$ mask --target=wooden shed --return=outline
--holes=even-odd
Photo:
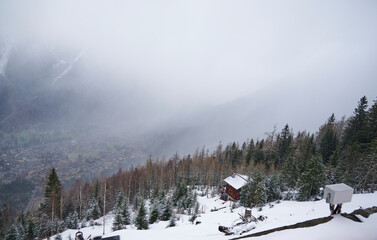
[[[238,200],[240,197],[242,187],[245,186],[248,180],[248,176],[239,174],[237,173],[233,173],[233,174],[225,179],[224,180],[225,184],[226,182],[226,193],[230,198],[234,200]]]

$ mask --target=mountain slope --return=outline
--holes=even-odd
[[[197,197],[200,204],[200,208],[204,211],[197,220],[202,223],[195,225],[188,221],[190,216],[181,214],[177,215],[179,219],[176,227],[166,228],[168,221],[163,221],[150,225],[150,230],[137,230],[134,226],[128,225],[127,229],[113,232],[112,233],[111,228],[114,217],[111,213],[105,217],[105,236],[114,236],[119,235],[121,240],[126,239],[225,239],[229,239],[233,236],[226,236],[217,230],[219,225],[227,226],[231,226],[233,222],[239,218],[239,214],[244,214],[244,208],[240,207],[230,211],[231,203],[225,203],[217,198]],[[337,216],[329,222],[312,227],[275,232],[264,236],[253,238],[254,239],[332,239],[336,238],[343,239],[374,239],[377,233],[375,226],[377,222],[377,214],[372,214],[368,219],[362,218],[363,223],[354,222],[341,216]],[[283,201],[280,203],[274,203],[272,208],[267,206],[263,207],[261,212],[254,208],[252,210],[252,214],[257,217],[261,215],[268,217],[265,221],[258,222],[255,229],[248,233],[254,233],[259,232],[273,228],[296,223],[316,218],[328,216],[329,214],[328,204],[323,200],[318,201],[299,202],[293,201]],[[343,212],[350,212],[361,207],[366,208],[375,205],[377,198],[377,193],[372,194],[355,194],[351,202],[343,205]],[[103,226],[95,226],[81,229],[85,237],[102,235],[103,231]],[[63,240],[73,236],[77,230],[67,230],[61,234]],[[209,211],[215,207],[219,208],[225,206],[227,208],[213,212]],[[95,221],[99,224],[104,223],[102,218]]]

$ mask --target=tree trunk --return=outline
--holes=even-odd
[[[60,197],[60,219],[63,219],[63,194],[61,194]]]

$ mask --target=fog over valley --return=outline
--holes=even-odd
[[[373,239],[376,211],[377,163],[377,0],[308,0],[241,0],[237,1],[215,0],[174,1],[170,0],[0,0],[0,239],[10,240],[51,239],[123,239],[135,235],[139,238],[170,239],[228,239],[230,234],[241,238],[264,234],[271,236],[296,236],[299,227],[306,236],[312,228],[313,236],[337,235],[340,231],[330,231],[333,225],[340,226],[362,239]]]
[[[305,130],[314,134],[333,112],[337,119],[351,115],[358,99],[365,94],[371,102],[377,95],[377,26],[376,3],[371,1],[312,1],[308,2],[294,1],[281,2],[273,1],[192,1],[186,2],[164,1],[31,1],[1,1],[0,6],[0,119],[1,143],[4,151],[22,144],[24,149],[55,139],[69,143],[79,140],[81,148],[61,151],[68,157],[56,159],[76,161],[80,151],[95,142],[108,144],[109,149],[119,148],[121,162],[112,168],[127,167],[149,157],[169,158],[176,152],[185,156],[206,145],[212,152],[220,141],[224,144],[262,138],[275,127],[279,132],[287,122],[294,132]],[[82,158],[104,158],[102,154],[86,150]],[[44,163],[47,169],[53,163]],[[10,136],[16,136],[17,142]]]

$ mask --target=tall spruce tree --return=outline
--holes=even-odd
[[[289,150],[292,140],[292,135],[290,131],[289,126],[287,123],[284,128],[282,130],[280,134],[280,136],[278,144],[278,152],[279,154],[278,159],[279,159],[277,163],[280,164],[284,163],[285,160],[288,154]]]
[[[282,174],[282,179],[284,184],[284,188],[290,188],[292,189],[296,187],[296,184],[300,174],[300,171],[299,164],[296,158],[293,158],[293,156],[289,156],[283,165]]]
[[[157,201],[155,201],[152,205],[151,207],[149,219],[149,224],[152,224],[158,221],[159,217],[159,207],[158,207],[159,205]]]
[[[367,99],[364,95],[359,101],[357,106],[354,111],[354,116],[352,116],[349,120],[349,121],[348,125],[346,129],[346,133],[344,139],[344,146],[348,146],[353,144],[351,143],[356,143],[360,145],[362,149],[366,147],[366,145],[369,141],[368,124],[368,118],[367,111],[368,103]]]
[[[374,104],[372,105],[368,111],[368,125],[369,139],[372,141],[376,139],[377,139],[377,98],[375,101],[374,99]]]
[[[246,186],[244,188],[240,198],[240,202],[243,206],[247,207],[256,206],[261,206],[265,204],[267,200],[266,191],[265,180],[263,176],[261,174],[257,173],[252,180],[250,180]]]
[[[301,175],[298,182],[298,187],[299,191],[298,200],[304,201],[309,199],[314,196],[318,195],[320,191],[320,187],[324,186],[326,179],[325,173],[325,169],[320,156],[315,156],[308,162],[305,170]]]
[[[99,218],[101,214],[100,208],[97,200],[94,196],[92,197],[91,197],[89,201],[89,205],[87,210],[86,213],[86,219],[89,220],[94,220]]]
[[[162,203],[161,206],[160,220],[163,221],[168,221],[170,218],[172,214],[172,204],[170,200],[165,199]]]
[[[122,217],[120,209],[119,209],[114,212],[115,213],[114,222],[113,220],[112,230],[115,231],[123,229],[125,229],[125,226],[124,226]]]
[[[147,215],[145,207],[144,201],[141,201],[137,216],[135,220],[135,226],[136,226],[138,230],[148,229],[149,227],[148,221],[147,219]]]
[[[280,189],[279,180],[277,176],[278,175],[272,175],[270,178],[266,179],[266,192],[267,202],[270,202],[278,200],[282,198],[281,187]]]
[[[61,194],[62,186],[57,174],[55,168],[52,168],[49,175],[45,190],[45,199],[43,204],[42,205],[42,211],[46,213],[50,217],[53,222],[57,216],[59,216]]]
[[[324,132],[320,140],[320,144],[319,145],[320,149],[319,150],[322,156],[324,163],[325,164],[331,163],[330,162],[332,156],[335,152],[337,148],[338,144],[338,138],[336,134],[335,127],[334,122],[335,124],[335,118],[334,114],[332,114],[327,123],[323,128],[323,132]]]
[[[246,164],[249,165],[254,155],[255,150],[254,141],[252,138],[248,146],[246,156]]]
[[[128,212],[128,205],[127,201],[128,201],[124,196],[123,192],[121,191],[117,191],[115,204],[113,208],[113,212],[115,216],[113,223],[113,228],[112,226],[113,231],[124,229],[126,228],[126,225],[130,223],[130,216]]]
[[[122,221],[123,225],[127,225],[131,224],[131,214],[129,210],[129,200],[126,196],[123,200],[121,207],[121,211]]]

